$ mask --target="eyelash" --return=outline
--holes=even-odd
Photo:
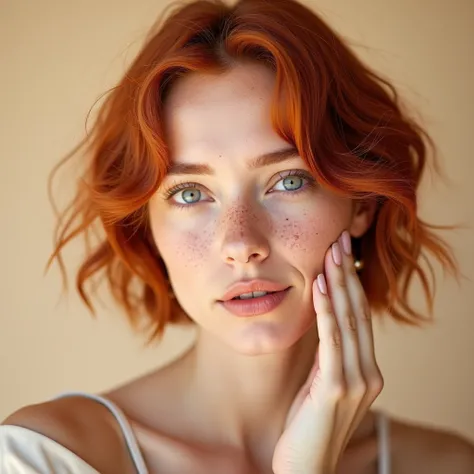
[[[300,170],[293,170],[285,174],[279,173],[280,178],[283,179],[293,176],[296,176],[306,180],[308,182],[297,190],[293,191],[278,191],[286,194],[296,195],[304,191],[309,188],[312,188],[316,186],[316,180],[312,176],[307,173]],[[191,182],[184,183],[180,183],[171,187],[163,192],[163,199],[168,200],[180,191],[187,189],[202,189],[202,186],[197,183]],[[181,208],[188,208],[194,206],[202,201],[197,201],[197,202],[188,204],[174,203],[172,204]],[[275,183],[276,185],[280,180]]]

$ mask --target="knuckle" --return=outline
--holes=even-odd
[[[318,370],[316,373],[312,382],[312,386],[320,387],[321,386],[324,384],[324,380],[322,376],[321,370]]]
[[[333,333],[330,339],[330,343],[332,348],[339,350],[340,349],[342,344],[342,340],[341,336],[340,331],[336,329]]]
[[[338,271],[335,276],[335,285],[341,289],[346,289],[347,285],[344,273],[342,272],[344,271]]]
[[[366,321],[370,321],[372,318],[370,307],[366,301],[364,301],[364,302],[359,313],[359,316],[361,320]]]
[[[319,370],[318,372],[314,377],[311,383],[309,390],[309,394],[311,398],[316,399],[320,392],[321,388],[325,386],[325,381],[320,372]]]
[[[334,381],[331,385],[328,390],[328,396],[331,400],[336,401],[342,400],[346,395],[347,390],[345,384],[341,381]]]
[[[334,311],[332,305],[329,300],[325,300],[323,303],[323,311],[328,315],[331,317],[335,317]]]
[[[344,322],[345,325],[347,330],[354,333],[357,331],[357,327],[356,320],[352,312],[350,312],[343,318]]]
[[[352,258],[349,263],[349,265],[347,265],[347,272],[352,276],[357,276],[357,270],[353,260]]]
[[[369,383],[369,389],[371,393],[377,395],[383,390],[384,386],[384,379],[380,371],[381,370],[377,370],[373,377],[371,379]]]
[[[353,382],[351,388],[352,398],[358,399],[362,399],[366,394],[368,390],[368,385],[365,380],[361,377],[357,377]]]

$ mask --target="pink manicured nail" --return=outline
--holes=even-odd
[[[351,247],[351,239],[350,235],[348,231],[344,231],[341,236],[342,244],[344,251],[346,254],[346,255],[350,256],[352,252]]]
[[[327,295],[327,287],[325,278],[323,274],[319,274],[317,277],[317,282],[319,289],[322,294]]]
[[[332,253],[333,259],[336,265],[340,266],[342,263],[342,256],[339,244],[337,242],[332,245]]]

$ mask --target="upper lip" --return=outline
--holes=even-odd
[[[244,280],[237,282],[229,287],[227,291],[219,301],[226,301],[230,300],[235,297],[247,293],[261,291],[272,292],[286,290],[290,286],[268,280],[258,279],[253,280]]]

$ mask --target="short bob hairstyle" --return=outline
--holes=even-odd
[[[48,263],[59,262],[66,289],[67,279],[61,251],[71,240],[81,235],[86,238],[87,255],[76,274],[77,291],[91,312],[95,313],[90,297],[97,285],[86,291],[86,286],[101,275],[108,281],[113,297],[123,308],[134,328],[141,320],[151,333],[150,340],[161,337],[167,323],[191,321],[172,294],[166,268],[152,239],[148,223],[147,204],[166,174],[170,161],[163,118],[163,107],[173,82],[188,73],[219,74],[244,61],[255,61],[270,68],[277,76],[271,113],[272,126],[278,134],[297,149],[320,184],[355,200],[376,200],[377,209],[373,223],[366,234],[356,242],[365,264],[360,276],[372,311],[388,313],[399,322],[415,325],[430,320],[407,302],[409,285],[414,275],[420,279],[431,317],[435,290],[419,260],[426,262],[434,283],[434,269],[423,251],[428,251],[450,274],[458,276],[458,265],[450,247],[435,231],[454,227],[429,225],[417,217],[417,189],[428,158],[432,156],[435,170],[439,172],[432,140],[419,124],[405,113],[394,86],[363,64],[336,33],[314,12],[294,0],[240,0],[231,6],[220,0],[198,0],[178,3],[167,17],[165,11],[146,37],[145,43],[118,84],[107,92],[91,131],[52,171],[49,184],[60,167],[80,150],[84,150],[85,168],[72,201],[58,216],[54,250]],[[101,234],[94,245],[90,244],[90,234],[97,223]]]

